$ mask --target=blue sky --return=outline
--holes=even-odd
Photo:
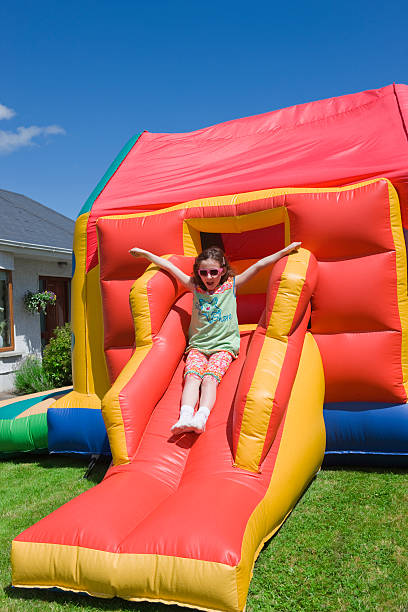
[[[82,205],[122,147],[133,135],[144,129],[153,132],[188,132],[216,123],[319,99],[381,87],[394,82],[408,84],[408,3],[401,0],[386,3],[375,0],[287,2],[266,1],[122,0],[14,1],[0,5],[0,188],[22,193],[72,218],[76,217]]]

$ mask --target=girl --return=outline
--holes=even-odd
[[[299,248],[301,242],[294,242],[283,249],[258,261],[236,277],[223,251],[217,247],[207,248],[196,258],[193,269],[193,276],[189,276],[170,262],[143,249],[133,248],[129,251],[133,256],[146,258],[171,274],[193,293],[193,306],[191,322],[189,330],[189,340],[184,378],[185,382],[181,399],[180,418],[170,430],[175,434],[191,431],[202,433],[205,429],[206,422],[216,399],[217,387],[232,361],[238,356],[240,341],[236,308],[236,288],[246,282],[264,267],[274,263],[287,254]],[[198,412],[194,413],[194,409],[200,397]]]

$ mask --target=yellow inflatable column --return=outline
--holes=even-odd
[[[99,265],[86,273],[87,227],[89,213],[80,215],[75,226],[73,250],[75,265],[71,289],[72,293],[71,304],[71,311],[73,339],[72,361],[74,390],[54,403],[53,408],[101,408],[101,399],[110,387],[103,348],[103,319],[99,280]]]

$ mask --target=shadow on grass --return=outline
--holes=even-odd
[[[380,473],[390,473],[388,472],[402,473],[406,472],[408,467],[408,454],[377,453],[363,452],[351,452],[331,452],[325,454],[322,467],[325,468],[342,470],[365,471]]]
[[[44,589],[26,589],[14,587],[10,585],[4,588],[5,595],[10,599],[15,600],[39,602],[47,602],[59,604],[66,606],[70,604],[77,609],[81,606],[86,610],[95,610],[122,611],[127,610],[133,612],[180,612],[180,607],[176,605],[172,605],[150,602],[133,602],[122,599],[116,597],[112,599],[95,598],[84,594],[79,594],[70,593],[56,588]],[[186,610],[194,610],[195,608],[182,607]]]
[[[7,458],[8,462],[15,465],[28,464],[34,464],[40,468],[46,469],[67,468],[83,469],[83,476],[87,471],[90,459],[89,455],[69,454],[50,454],[35,454],[20,455]],[[100,483],[111,463],[111,456],[100,456],[88,477],[88,480],[96,484]]]

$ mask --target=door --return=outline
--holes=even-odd
[[[57,297],[55,306],[47,306],[46,315],[41,314],[41,343],[43,348],[49,341],[55,328],[63,325],[70,320],[70,279],[59,277],[48,277],[42,276],[40,279],[40,291],[52,291]]]

